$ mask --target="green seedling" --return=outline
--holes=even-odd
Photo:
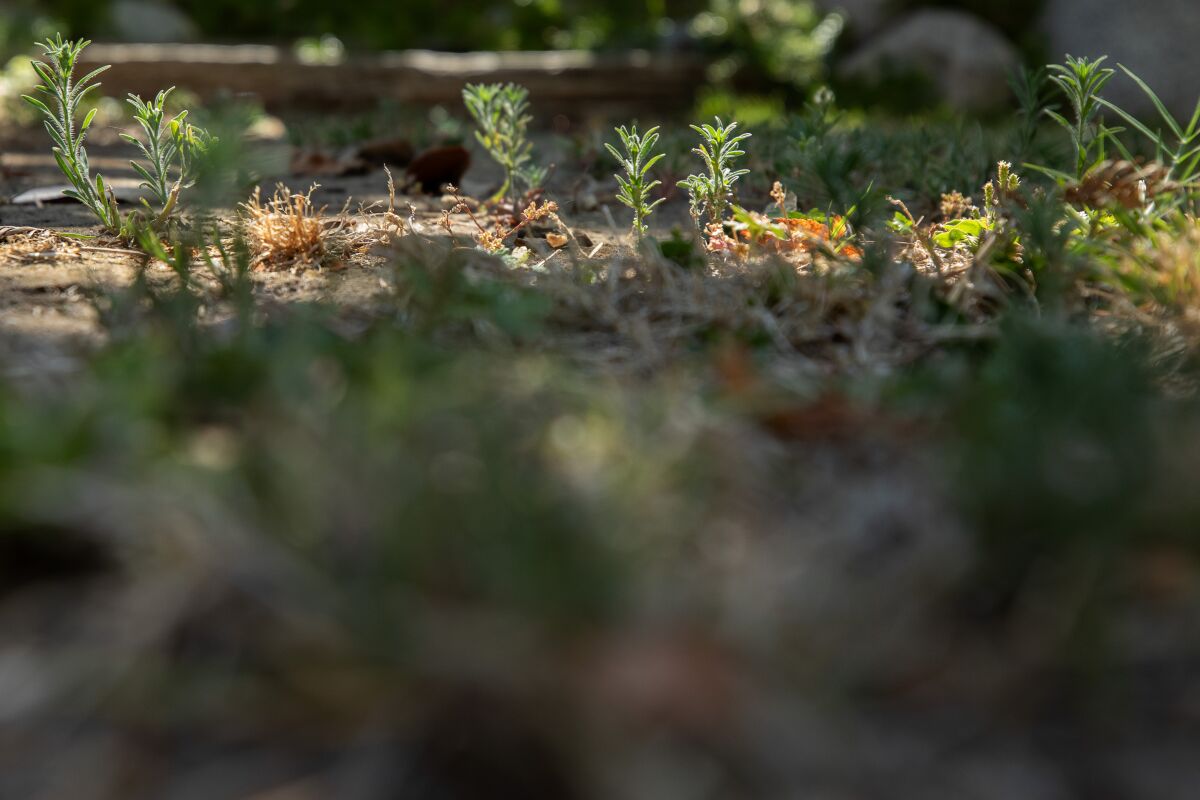
[[[122,139],[138,148],[146,162],[146,166],[131,160],[130,165],[143,179],[142,186],[152,193],[159,208],[157,212],[143,198],[144,207],[158,218],[166,219],[175,209],[181,191],[194,185],[196,159],[208,149],[210,138],[206,132],[186,122],[189,113],[185,109],[168,122],[165,106],[173,88],[158,92],[154,100],[148,103],[138,96],[130,94],[127,101],[133,109],[135,119],[145,135],[145,142],[127,134],[121,134]]]
[[[1011,164],[1005,161],[1000,161],[997,165],[997,176],[994,181],[990,181],[983,187],[984,199],[984,215],[989,222],[994,222],[1001,204],[1011,200],[1016,197],[1021,184],[1020,176],[1012,170]]]
[[[607,149],[625,171],[625,176],[614,175],[621,189],[615,198],[634,212],[633,231],[635,238],[639,239],[649,231],[645,221],[665,199],[659,199],[650,203],[650,192],[661,184],[660,180],[647,181],[650,170],[665,156],[661,153],[656,155],[652,153],[659,139],[659,127],[654,127],[640,135],[636,123],[630,131],[624,126],[614,129],[620,138],[625,154],[621,154],[612,144],[604,143]]]
[[[706,210],[713,222],[720,222],[733,196],[733,185],[743,176],[749,173],[747,169],[733,170],[731,164],[746,153],[738,146],[751,136],[750,132],[734,136],[739,124],[735,121],[726,126],[718,116],[715,127],[709,124],[689,126],[702,137],[702,143],[691,151],[702,157],[707,173],[691,175],[677,184],[689,192],[692,214],[697,220]]]
[[[93,81],[110,66],[102,66],[77,81],[73,76],[82,51],[91,43],[87,40],[67,41],[57,35],[40,44],[47,57],[46,61],[33,61],[32,66],[43,82],[35,89],[50,100],[27,96],[23,98],[42,114],[45,127],[51,138],[56,162],[72,187],[63,192],[92,211],[106,232],[131,241],[137,238],[136,230],[147,225],[157,231],[174,215],[181,190],[193,184],[196,160],[209,146],[211,139],[206,132],[187,123],[187,111],[183,111],[168,122],[165,104],[172,90],[161,91],[150,104],[133,94],[127,99],[146,138],[145,142],[124,133],[121,137],[136,146],[147,163],[130,162],[134,169],[143,179],[143,185],[154,197],[157,208],[143,199],[148,218],[138,214],[122,215],[114,194],[101,175],[92,176],[85,141],[96,114],[95,107],[76,125],[83,100],[101,85]]]
[[[546,170],[535,165],[532,156],[533,144],[528,139],[528,127],[533,118],[529,115],[528,89],[515,84],[468,84],[463,91],[464,104],[477,125],[476,138],[493,159],[505,170],[505,182],[492,199],[496,201],[508,196],[515,212],[520,204],[521,186],[530,191],[542,184],[546,177]]]
[[[1061,89],[1071,106],[1071,120],[1051,109],[1044,112],[1069,133],[1075,153],[1076,178],[1082,178],[1089,169],[1105,158],[1106,140],[1120,131],[1105,127],[1097,118],[1103,104],[1099,94],[1114,74],[1114,70],[1103,67],[1104,57],[1094,60],[1083,58],[1077,59],[1067,55],[1065,64],[1050,66],[1051,78]]]
[[[85,143],[88,132],[97,112],[95,108],[88,112],[81,123],[76,123],[83,100],[101,85],[94,82],[109,66],[100,67],[78,80],[74,80],[75,67],[83,50],[91,43],[87,40],[63,41],[61,34],[38,45],[45,51],[47,61],[33,60],[31,64],[43,83],[36,88],[48,101],[26,95],[22,97],[42,114],[45,127],[53,143],[53,154],[59,167],[72,186],[63,193],[87,207],[98,219],[107,232],[116,233],[122,229],[122,221],[115,197],[98,174],[93,181]]]

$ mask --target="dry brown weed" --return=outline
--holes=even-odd
[[[327,246],[327,238],[332,228],[345,228],[346,220],[326,217],[326,207],[317,208],[311,200],[316,184],[305,193],[294,193],[280,183],[271,198],[264,202],[260,189],[256,188],[250,200],[240,206],[246,221],[246,234],[251,247],[253,267],[258,270],[277,271],[306,266],[330,266],[330,250]]]

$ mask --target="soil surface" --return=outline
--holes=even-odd
[[[36,135],[28,132],[11,138],[14,146],[0,156],[0,374],[20,378],[70,371],[78,355],[102,340],[96,300],[130,284],[141,266],[168,278],[170,268],[118,243],[96,238],[101,231],[86,208],[68,199],[36,203],[13,203],[22,193],[62,186],[62,175]],[[326,302],[343,309],[368,308],[383,289],[388,269],[386,260],[367,256],[354,258],[337,270],[310,266],[283,271],[255,272],[257,294],[263,302],[303,303]],[[595,180],[552,180],[547,196],[560,204],[560,215],[582,244],[599,256],[626,244],[625,209],[601,206]],[[297,192],[315,185],[312,203],[333,215],[344,209],[353,219],[362,221],[364,212],[388,207],[387,176],[382,168],[371,168],[366,174],[343,176],[280,174],[264,176],[260,187],[265,199],[280,183]],[[444,210],[456,204],[452,197],[402,193],[396,197],[397,213],[412,218],[432,236],[442,234],[438,224]],[[114,185],[133,191],[137,184],[123,145],[89,145],[93,169]],[[460,189],[466,197],[488,197],[500,183],[499,172],[477,152]],[[676,202],[659,210],[663,226],[690,224],[684,203]],[[453,217],[453,231],[463,244],[471,242],[476,229],[466,214]],[[286,163],[291,148],[279,142],[268,145],[265,163]],[[553,252],[543,237],[522,241],[543,258]],[[217,218],[231,223],[238,211],[232,207],[216,210]],[[56,234],[89,237],[70,240]]]
[[[1034,603],[1003,638],[948,624],[938,603],[969,563],[963,536],[922,435],[878,433],[881,427],[835,406],[802,409],[777,421],[787,435],[768,436],[726,420],[716,462],[729,464],[729,480],[720,484],[736,517],[713,519],[712,528],[742,555],[728,582],[742,620],[796,619],[813,652],[837,656],[812,668],[870,683],[884,700],[864,712],[835,702],[826,707],[797,705],[792,687],[764,680],[750,700],[747,726],[755,733],[745,754],[725,742],[739,737],[723,723],[711,736],[741,774],[768,774],[782,786],[807,786],[810,796],[1062,800],[1069,798],[1190,798],[1199,784],[1196,661],[1176,632],[1195,627],[1192,602],[1176,615],[1131,607],[1118,621],[1137,718],[1125,720],[1121,709],[1084,714],[1045,700],[1072,694],[1056,674],[1021,650],[1060,617]],[[0,156],[0,382],[53,382],[71,375],[87,352],[103,341],[102,300],[133,281],[148,259],[134,250],[93,239],[66,240],[57,233],[97,234],[88,212],[74,202],[18,205],[9,202],[21,192],[62,182],[53,161],[34,136]],[[369,310],[386,289],[387,260],[367,254],[334,267],[253,273],[261,303],[327,302],[349,312]],[[559,176],[548,191],[576,238],[600,256],[626,245],[627,217],[621,207],[598,204],[608,191],[594,181]],[[312,201],[334,212],[387,205],[387,178],[378,168],[356,177],[268,176],[262,183],[267,194],[279,179],[298,192],[319,181]],[[626,780],[647,770],[690,777],[712,766],[656,741],[635,740]],[[634,650],[616,655],[649,673],[654,696],[676,690],[674,654]],[[451,197],[404,195],[396,207],[433,235]],[[124,149],[97,142],[92,165],[111,179],[132,179]],[[478,155],[461,188],[467,196],[487,197],[500,183],[493,167]],[[179,791],[158,797],[216,796],[191,791],[211,774],[170,774]],[[284,756],[285,774],[302,776],[313,767],[310,751],[298,747]],[[677,200],[662,207],[656,217],[660,230],[688,223],[684,205]],[[180,737],[181,762],[201,764],[212,746]],[[23,754],[0,738],[0,761],[15,776]],[[87,761],[77,752],[55,771],[87,776]],[[471,242],[471,221],[460,213],[453,220],[452,235]],[[551,244],[535,235],[526,243],[539,259],[552,256]],[[749,651],[783,642],[766,627]],[[226,762],[227,769],[265,774],[261,763]],[[277,796],[316,798],[338,794],[300,788]],[[436,629],[440,641],[470,628],[447,624]],[[149,264],[149,278],[171,279],[166,265]],[[754,545],[742,544],[742,527],[759,532]],[[113,753],[107,740],[85,754]],[[703,685],[694,694],[708,704],[712,693]],[[608,697],[587,684],[587,696]],[[231,221],[235,208],[218,213]]]

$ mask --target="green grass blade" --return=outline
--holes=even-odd
[[[1103,98],[1099,98],[1099,102],[1117,114],[1125,121],[1145,136],[1153,143],[1161,147],[1162,145],[1162,137],[1152,131],[1143,123],[1135,117],[1111,102]]]
[[[1149,98],[1168,126],[1180,141],[1187,138],[1177,122],[1157,95],[1142,79],[1122,64],[1119,64],[1120,68],[1136,83]],[[1110,103],[1104,103],[1110,107],[1117,109]]]

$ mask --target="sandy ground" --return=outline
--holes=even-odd
[[[11,200],[30,190],[61,185],[62,177],[48,152],[39,149],[38,138],[27,134],[17,137],[0,157],[0,371],[11,378],[70,371],[78,355],[102,340],[96,300],[131,283],[145,257],[119,245],[89,240],[74,241],[36,231],[40,229],[72,234],[95,235],[99,231],[87,209],[71,201],[16,205]],[[366,307],[383,289],[382,280],[389,271],[382,259],[357,259],[341,270],[313,269],[255,273],[257,291],[263,302],[329,302],[339,307]],[[380,168],[363,175],[340,177],[276,175],[262,180],[264,197],[280,182],[299,192],[319,183],[313,195],[313,204],[335,213],[346,207],[353,214],[366,207],[385,208],[388,200],[386,175]],[[548,196],[560,203],[562,216],[582,242],[603,252],[623,243],[625,229],[616,230],[609,214],[624,222],[623,210],[609,211],[597,206],[595,186],[558,184]],[[91,146],[93,168],[112,183],[136,184],[123,147]],[[435,225],[447,203],[447,198],[404,194],[397,199],[397,210],[408,216],[410,206],[431,233],[440,233]],[[477,156],[462,183],[464,195],[488,195],[499,183],[495,167]],[[687,224],[684,204],[676,203],[659,216],[669,224]],[[467,244],[475,228],[464,215],[457,215],[453,230]],[[274,159],[286,161],[287,145],[275,144]],[[549,253],[544,239],[529,244],[536,252]],[[170,274],[165,265],[150,264],[151,273]],[[220,217],[232,219],[234,208],[218,211]]]

